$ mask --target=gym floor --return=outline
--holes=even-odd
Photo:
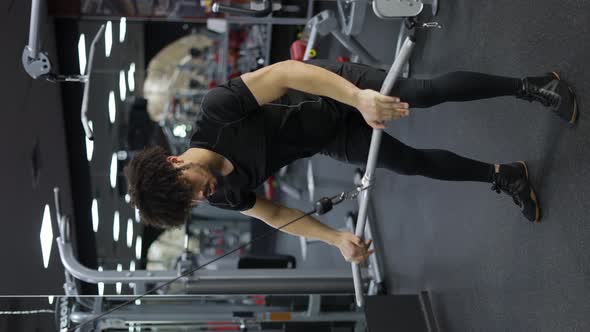
[[[444,27],[421,33],[413,56],[411,73],[413,77],[426,78],[450,71],[465,70],[518,77],[556,71],[575,89],[580,112],[577,125],[571,127],[539,105],[511,98],[500,98],[464,103],[446,103],[426,110],[416,110],[407,118],[388,125],[387,132],[413,147],[447,149],[472,158],[493,162],[526,161],[543,207],[543,219],[541,224],[527,223],[509,197],[492,192],[488,185],[476,183],[454,183],[399,175],[379,170],[374,202],[379,232],[379,249],[384,259],[388,293],[413,293],[419,290],[429,290],[442,331],[590,331],[590,221],[586,213],[590,208],[590,189],[588,179],[590,172],[590,126],[585,111],[590,91],[590,77],[585,68],[590,57],[590,2],[572,1],[441,1],[437,20]],[[392,62],[399,22],[379,20],[370,12],[358,40],[383,62]],[[313,157],[319,195],[327,195],[350,188],[354,167],[338,163],[322,156]],[[323,244],[315,244],[309,248],[308,258],[300,267],[315,268],[341,264],[337,250],[324,250]],[[335,57],[344,53],[337,43],[327,37],[322,39],[318,57]],[[321,219],[336,227],[343,227],[345,213],[355,207],[351,203]],[[298,240],[283,235],[278,242],[278,251],[300,252]],[[305,210],[310,206],[300,202],[286,202]]]

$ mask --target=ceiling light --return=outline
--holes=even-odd
[[[91,210],[92,216],[92,221],[93,231],[96,233],[98,231],[99,221],[98,206],[97,199],[93,199],[92,204]]]
[[[86,149],[87,159],[89,162],[92,160],[94,147],[94,143],[93,141],[88,139],[89,138],[85,136],[86,145]],[[92,121],[89,121],[88,123],[91,130],[92,132],[93,130],[93,125]]]
[[[86,67],[87,61],[86,54],[86,50],[85,35],[81,34],[79,38],[78,45],[78,51],[79,63],[80,75],[84,75]]]
[[[122,284],[121,282],[117,282],[116,285],[116,292],[119,296],[121,294],[122,288]],[[120,272],[122,271],[122,266],[123,265],[119,264],[117,266],[117,271]]]
[[[119,38],[119,42],[121,43],[125,40],[126,32],[126,18],[124,17],[122,17],[120,21]]]
[[[120,97],[121,101],[125,101],[126,97],[126,88],[127,90],[125,78],[125,73],[122,69],[120,72],[119,83],[119,87]]]
[[[49,261],[52,247],[53,243],[52,218],[51,217],[49,205],[46,204],[44,210],[41,229],[40,234],[40,238],[42,254],[43,262],[45,268],[48,268]]]
[[[108,21],[106,25],[105,36],[105,55],[106,57],[110,57],[112,45],[112,25],[111,21]]]
[[[133,239],[133,222],[131,218],[129,218],[127,224],[127,244],[128,248],[130,248],[132,247]]]
[[[116,243],[119,239],[119,233],[120,227],[119,212],[117,211],[116,210],[114,214],[113,225],[113,239]]]
[[[131,63],[128,71],[128,75],[127,79],[130,93],[131,92],[133,92],[135,87],[135,63]]]
[[[116,187],[117,179],[118,165],[118,161],[116,153],[113,153],[111,161],[110,170],[110,184],[113,189]]]
[[[109,119],[112,125],[115,122],[116,118],[116,111],[115,96],[113,91],[110,91],[109,96],[108,103]]]
[[[134,272],[136,267],[135,265],[135,261],[131,261],[129,266],[129,270],[130,272]],[[129,287],[135,289],[135,283],[129,283]]]
[[[178,137],[185,138],[187,135],[186,129],[186,125],[182,124],[175,126],[173,130],[173,134]]]
[[[98,285],[98,292],[99,296],[103,296],[104,294],[104,284],[103,282],[99,282]],[[103,271],[103,267],[101,266],[99,266],[98,269],[98,271]]]
[[[136,259],[139,260],[141,259],[142,247],[142,237],[140,236],[138,236],[136,240],[135,251],[136,255]]]

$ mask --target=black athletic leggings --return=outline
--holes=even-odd
[[[404,175],[418,175],[441,180],[491,182],[494,169],[493,165],[460,156],[450,151],[433,149],[416,149],[404,144],[387,133],[383,132],[377,168],[385,168]],[[410,108],[425,108],[449,101],[465,101],[504,96],[515,95],[522,85],[520,79],[495,76],[471,72],[453,72],[428,80],[400,79],[393,88],[391,95],[400,97],[401,101],[409,103]],[[372,132],[372,128],[366,124],[359,112],[345,112],[344,127],[337,139],[321,152],[336,159],[361,166],[366,163]],[[379,90],[387,73],[366,66],[348,65],[343,69],[352,73],[340,73],[361,88]]]

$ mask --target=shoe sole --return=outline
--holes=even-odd
[[[573,124],[576,122],[578,113],[577,105],[576,96],[572,89],[568,85],[568,89],[572,95],[574,100],[574,109],[572,115],[572,116],[568,122],[571,124]],[[556,72],[552,72],[549,74],[553,74],[559,82],[560,81],[561,81],[560,75]]]
[[[532,185],[529,180],[529,177],[528,168],[525,162],[523,161],[519,161],[517,162],[523,165],[525,171],[525,175],[530,188],[530,197],[535,203],[535,218],[534,222],[536,223],[540,223],[541,217],[541,211],[540,206],[537,195]]]

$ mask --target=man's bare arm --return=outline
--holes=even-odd
[[[244,214],[261,220],[274,228],[278,228],[303,215],[304,213],[298,210],[289,208],[269,200],[257,196],[256,202],[253,208],[242,212]],[[302,236],[310,238],[318,239],[329,244],[336,246],[338,237],[340,232],[329,227],[323,224],[313,217],[307,216],[281,229],[283,231],[292,235]]]
[[[317,66],[311,65],[296,61],[288,60],[242,75],[242,79],[257,101],[259,105],[263,105],[279,98],[289,89],[293,89],[312,94],[328,97],[358,109],[369,125],[375,128],[384,128],[382,121],[396,119],[408,115],[408,104],[399,102],[399,98],[382,95],[378,92],[369,89],[361,90],[344,78],[330,71]]]
[[[311,216],[307,216],[281,229],[281,231],[294,235],[317,239],[339,248],[345,260],[352,262],[360,262],[367,258],[373,251],[369,250],[370,242],[364,242],[350,232],[341,232],[325,225]],[[263,221],[272,227],[277,228],[285,225],[304,214],[303,212],[283,206],[277,203],[258,197],[254,207],[241,213],[259,219]]]
[[[357,100],[356,96],[361,90],[349,81],[330,71],[314,65],[309,65],[299,61],[287,60],[288,61],[279,62],[261,69],[242,75],[242,79],[257,100],[260,105],[270,102],[282,96],[288,89],[292,89],[323,96],[329,97],[351,106],[356,107]]]

